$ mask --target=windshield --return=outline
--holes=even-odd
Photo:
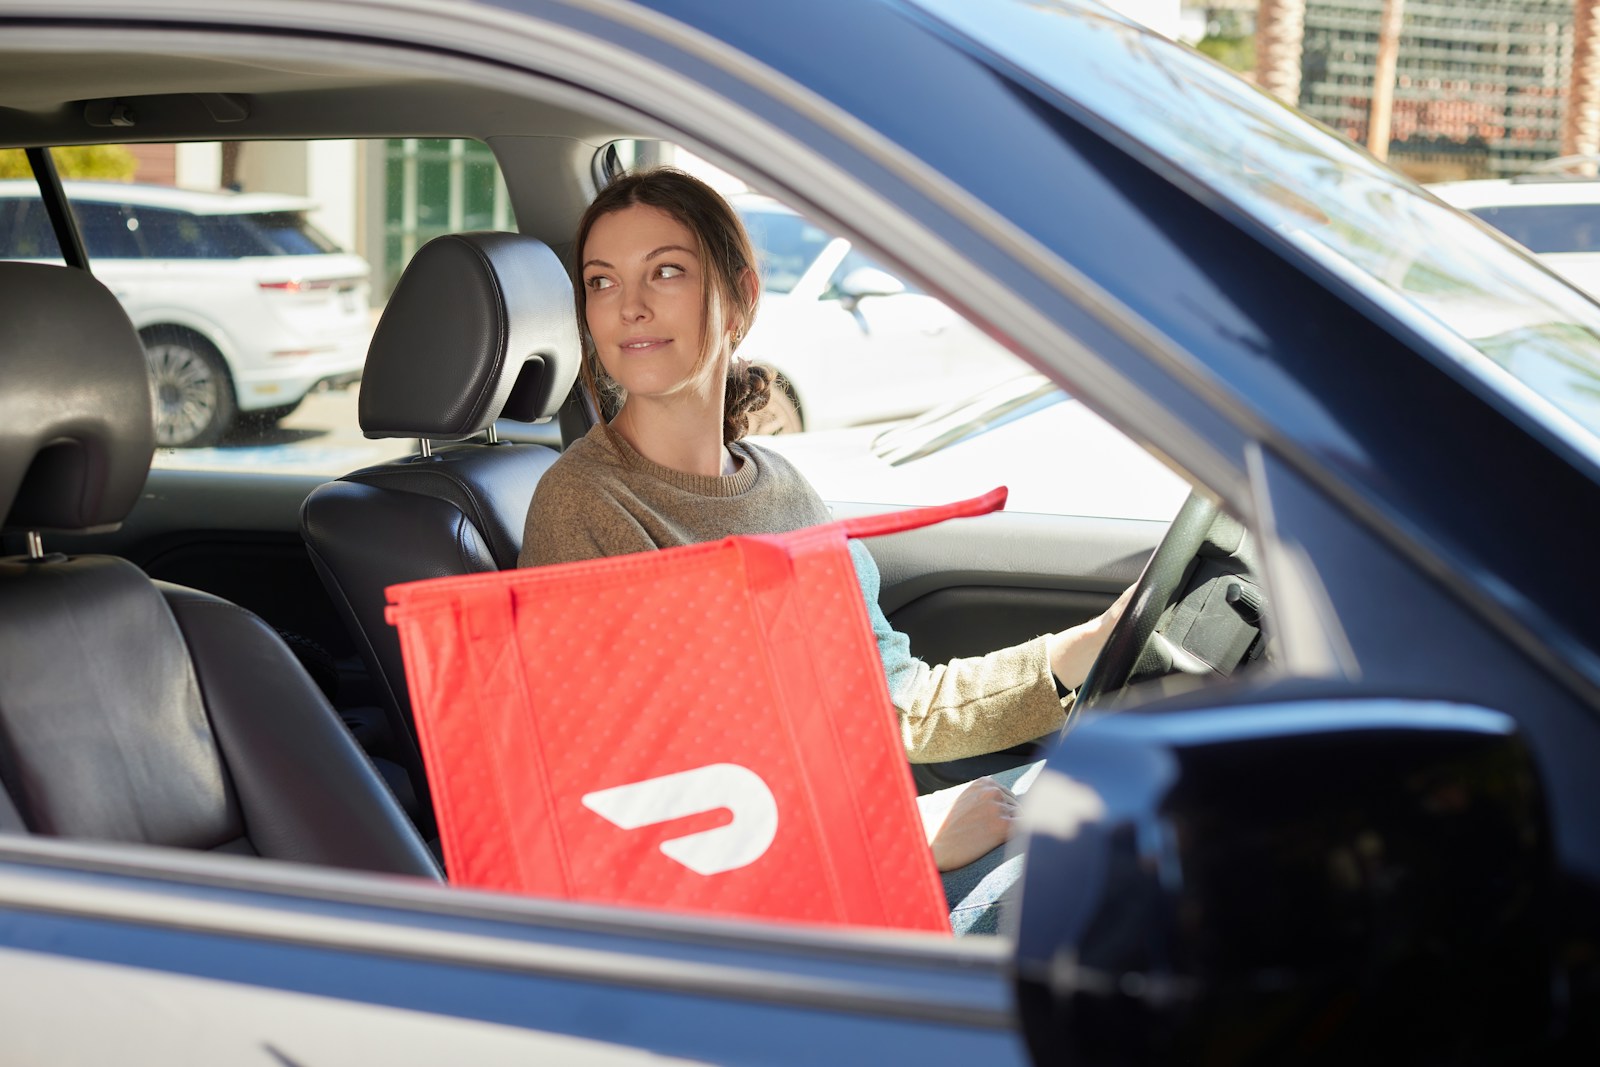
[[[972,5],[956,0],[917,0],[932,14],[1138,138],[1144,145],[1192,173],[1315,258],[1380,295],[1413,321],[1419,312],[1471,347],[1450,341],[1447,352],[1517,403],[1593,451],[1600,442],[1600,307],[1478,224],[1441,204],[1349,143],[1325,131],[1196,53],[1095,9],[1042,0]]]
[[[806,271],[831,240],[830,235],[798,215],[788,212],[737,205],[739,212],[749,232],[760,262],[760,270],[763,287],[767,292],[786,293],[792,291]]]
[[[338,245],[308,222],[304,213],[296,211],[279,211],[252,214],[246,217],[256,232],[262,236],[274,252],[287,255],[311,255],[337,253],[341,251]]]
[[[1484,207],[1472,209],[1472,213],[1536,253],[1559,254],[1600,252],[1600,203]]]

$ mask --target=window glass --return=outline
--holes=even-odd
[[[747,201],[736,205],[757,249],[763,286],[766,292],[785,293],[791,292],[832,240],[829,234],[798,215],[767,204],[753,205]]]
[[[1340,138],[1294,119],[1280,103],[1190,51],[1122,23],[1071,8],[1019,1],[974,6],[949,0],[918,0],[937,17],[1133,136],[1327,267],[1345,277],[1417,327],[1438,336],[1462,366],[1593,458],[1600,460],[1600,305],[1520,255]],[[1406,287],[1411,277],[1428,280],[1423,292]]]
[[[208,221],[191,213],[148,207],[136,207],[136,232],[145,257],[159,259],[236,258],[238,253],[230,255],[222,236],[223,227],[208,225]]]
[[[1536,253],[1585,253],[1600,252],[1600,205],[1531,205],[1477,208],[1472,213]]]
[[[143,253],[135,233],[139,225],[131,210],[124,205],[115,203],[80,201],[72,205],[81,235],[92,264],[95,259],[138,259]]]
[[[38,188],[30,181],[13,181],[0,183],[4,188],[0,193],[0,256],[11,259],[60,259],[60,251],[45,208],[38,198]]]
[[[514,228],[504,183],[488,146],[460,140],[251,142],[216,145],[147,144],[53,151],[94,272],[119,298],[145,343],[156,401],[158,467],[339,474],[416,450],[414,441],[367,441],[357,425],[359,383],[371,333],[395,280],[420,244],[438,234],[467,229]],[[60,260],[53,230],[32,177],[0,180],[0,256]]]
[[[514,229],[507,190],[488,146],[463,140],[409,138],[383,142],[382,265],[378,287],[385,296],[415,249],[441,234],[474,230]]]
[[[237,225],[255,232],[267,249],[267,254],[300,255],[313,255],[341,252],[340,248],[333,240],[316,229],[301,212],[265,212],[237,217]]]

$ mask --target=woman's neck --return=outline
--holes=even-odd
[[[722,396],[710,403],[704,398],[680,395],[672,398],[628,398],[610,425],[640,455],[657,464],[683,473],[706,476],[720,476],[733,473],[733,459],[723,444]]]

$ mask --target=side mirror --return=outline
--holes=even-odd
[[[1023,1027],[1035,1061],[1083,1064],[1349,1062],[1515,1061],[1546,1038],[1553,1013],[1553,862],[1542,791],[1530,756],[1508,715],[1478,707],[1396,699],[1351,698],[1266,703],[1218,709],[1129,711],[1083,722],[1065,740],[1025,799],[1023,822],[1027,859],[1018,916],[1016,982]]]
[[[853,310],[863,298],[876,296],[893,296],[905,292],[905,285],[901,280],[882,270],[870,267],[860,267],[847,274],[836,287],[847,309]]]

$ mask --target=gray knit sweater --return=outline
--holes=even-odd
[[[539,481],[527,519],[519,565],[530,566],[587,559],[704,542],[738,534],[781,533],[831,520],[827,509],[808,482],[781,456],[743,440],[728,447],[740,465],[733,476],[690,475],[649,461],[603,424],[569,447]],[[936,762],[999,750],[1046,734],[1062,725],[1064,714],[1049,667],[1044,637],[983,656],[930,667],[910,654],[908,638],[891,627],[878,604],[879,572],[869,552],[857,541],[850,544],[908,757],[914,762]]]

